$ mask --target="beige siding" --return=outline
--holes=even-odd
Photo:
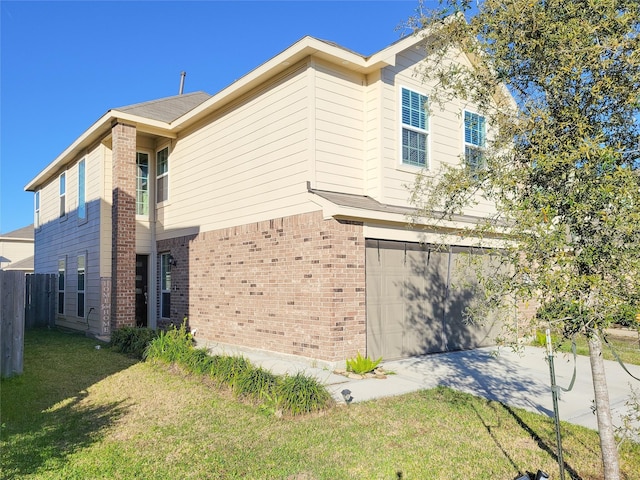
[[[101,185],[102,189],[101,193],[103,200],[100,207],[102,222],[99,239],[100,260],[100,269],[102,277],[111,277],[112,233],[112,154],[110,149],[105,146],[101,146],[102,169],[99,174],[101,178]]]
[[[5,240],[0,240],[0,268],[4,268],[15,262],[25,259],[34,255],[34,249],[33,242],[7,239]]]
[[[82,254],[86,255],[86,315],[93,308],[89,318],[90,332],[99,333],[100,280],[101,272],[100,241],[100,221],[104,203],[102,198],[103,188],[103,145],[98,145],[66,167],[66,195],[67,215],[63,218],[59,218],[58,176],[41,189],[41,226],[35,230],[36,243],[35,262],[35,272],[40,273],[58,273],[58,259],[66,258],[65,316],[59,316],[57,321],[61,325],[74,328],[86,329],[86,318],[77,318],[77,257]],[[78,201],[78,163],[83,157],[86,163],[86,195],[87,221],[79,221],[77,213]]]
[[[337,191],[354,194],[364,194],[364,76],[341,70],[336,67],[318,63],[316,67],[315,92],[315,122],[316,188],[324,190]]]
[[[370,74],[367,79],[367,85],[365,88],[365,102],[364,106],[365,112],[365,170],[364,174],[365,178],[365,194],[375,198],[381,199],[382,179],[382,134],[383,126],[382,103],[382,95],[384,88],[379,71],[374,74]]]
[[[423,59],[423,54],[419,51],[411,49],[400,54],[395,67],[388,67],[382,72],[381,105],[380,112],[383,118],[382,137],[382,185],[379,200],[384,203],[396,205],[408,205],[409,190],[419,169],[401,164],[401,145],[400,103],[401,87],[409,88],[430,97],[433,85],[421,81],[415,74],[415,66]],[[463,126],[463,112],[465,108],[473,110],[473,106],[468,105],[461,101],[452,101],[443,106],[432,103],[429,121],[429,171],[436,172],[445,164],[452,165],[459,165],[464,151]],[[485,214],[493,211],[490,204],[478,197],[479,204],[466,212],[470,214]],[[466,57],[459,56],[456,60],[466,62]]]
[[[203,231],[232,226],[309,210],[305,200],[306,183],[309,179],[308,168],[307,118],[309,114],[306,69],[300,68],[216,116],[200,128],[174,141],[171,147],[169,165],[169,200],[158,209],[159,237],[169,234],[168,230],[195,228]]]

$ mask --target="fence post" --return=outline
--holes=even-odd
[[[4,378],[23,373],[23,366],[24,329],[25,319],[25,273],[18,271],[0,271],[0,297],[2,301],[0,309],[0,373]]]

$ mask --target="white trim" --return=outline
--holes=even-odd
[[[87,195],[87,165],[86,158],[83,157],[77,164],[77,210],[76,208],[78,224],[84,224],[88,222]],[[82,163],[84,165],[83,180],[83,184],[84,190],[82,193],[84,215],[82,218],[80,215],[81,186],[80,179],[81,179],[80,172],[80,166]]]
[[[67,219],[67,210],[68,206],[67,197],[67,179],[66,175],[67,171],[65,170],[58,175],[58,191],[59,189],[58,198],[58,219],[63,220]],[[64,192],[62,192],[62,181],[64,177]]]
[[[36,190],[34,193],[34,229],[38,229],[40,226],[40,219],[41,207],[40,203],[41,201],[40,194],[41,190]]]
[[[76,316],[83,319],[86,317],[87,313],[87,264],[87,252],[83,252],[78,254],[76,258],[76,271],[77,275],[76,296]],[[79,280],[80,274],[80,261],[81,257],[83,260],[83,288],[81,291],[80,288]],[[79,297],[82,292],[83,296],[83,301],[82,310],[83,316],[79,315],[79,307],[80,309]]]
[[[62,255],[64,256],[58,258],[57,281],[57,288],[56,311],[56,315],[65,315],[66,308],[66,299],[67,273],[68,270],[67,265],[67,259],[66,255]],[[64,288],[60,289],[60,272],[62,272],[63,278],[62,276],[63,287]],[[60,303],[60,294],[62,294],[62,303]],[[61,264],[63,268],[60,268]],[[62,308],[62,311],[59,310]]]
[[[160,276],[159,280],[160,302],[159,301],[160,307],[160,318],[165,319],[170,319],[171,311],[170,313],[171,295],[171,265],[169,264],[169,260],[170,252],[162,252],[160,255]],[[169,274],[169,289],[163,289],[163,284],[165,279],[165,271],[163,268],[164,263],[163,260],[166,256],[167,260],[168,269],[167,273]],[[163,316],[164,304],[164,295],[166,292],[169,296],[169,316]]]
[[[430,170],[431,160],[431,117],[429,109],[425,107],[426,119],[426,128],[425,130],[409,125],[403,124],[403,110],[402,99],[403,89],[425,97],[429,103],[429,96],[415,88],[404,85],[398,85],[397,98],[397,113],[396,117],[398,120],[397,137],[398,154],[397,169],[412,173],[417,173],[423,170]],[[403,158],[403,131],[405,128],[410,131],[426,135],[426,140],[425,165],[421,166],[404,163]]]
[[[146,221],[149,220],[151,209],[156,205],[152,205],[152,199],[155,199],[155,189],[151,187],[153,182],[149,181],[152,177],[152,163],[151,159],[154,155],[154,152],[146,149],[136,149],[136,216],[136,220]],[[147,214],[138,214],[138,154],[143,154],[147,156]]]
[[[154,168],[155,186],[155,191],[154,195],[155,201],[155,207],[159,207],[164,206],[169,203],[170,179],[170,171],[171,167],[170,162],[171,153],[170,146],[168,144],[155,150],[155,156]],[[167,171],[159,176],[158,173],[158,154],[166,149],[167,151],[167,156],[166,160],[167,166]],[[157,187],[159,178],[166,178],[166,197],[164,200],[160,200],[158,197],[159,188]]]

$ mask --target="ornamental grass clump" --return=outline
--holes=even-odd
[[[281,378],[276,388],[275,396],[278,400],[280,407],[294,416],[324,409],[329,407],[332,403],[333,399],[326,389],[319,381],[314,378],[306,376],[300,372],[292,376],[287,375]]]
[[[373,372],[382,360],[382,356],[376,360],[373,360],[368,357],[364,357],[358,352],[356,357],[351,359],[346,359],[346,368],[347,372],[352,372],[359,375],[363,375],[367,373]]]
[[[173,363],[184,364],[187,359],[191,356],[194,349],[192,336],[186,329],[184,322],[177,330],[174,325],[168,331],[161,331],[157,337],[149,344],[144,353],[144,358],[151,361],[161,361],[169,364]]]
[[[132,356],[139,359],[143,359],[145,350],[149,344],[157,335],[155,331],[149,328],[131,327],[123,327],[112,332],[111,335],[110,347],[117,352]]]
[[[261,410],[280,416],[285,413],[296,415],[308,413],[329,407],[332,403],[332,397],[323,385],[314,378],[308,377],[300,373],[294,376],[278,376],[267,370],[253,365],[245,357],[239,356],[210,355],[206,349],[194,347],[192,336],[183,324],[179,329],[173,328],[165,332],[161,332],[148,346],[145,351],[145,357],[148,361],[180,365],[186,372],[204,376],[213,380],[214,385],[227,387],[239,398],[262,402]]]

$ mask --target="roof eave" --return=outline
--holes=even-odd
[[[137,131],[166,136],[174,139],[176,135],[172,132],[169,124],[165,122],[157,121],[113,110],[109,110],[79,137],[24,187],[24,191],[34,191],[65,166],[93,144],[99,141],[109,134],[114,122],[123,122],[136,126]]]
[[[309,36],[306,36],[282,52],[248,73],[211,97],[211,98],[189,112],[172,123],[172,128],[181,129],[195,122],[229,102],[239,97],[262,83],[266,80],[275,76],[308,57],[314,56],[343,66],[354,71],[366,74],[384,67],[395,64],[395,56],[376,54],[368,59],[361,55]]]

